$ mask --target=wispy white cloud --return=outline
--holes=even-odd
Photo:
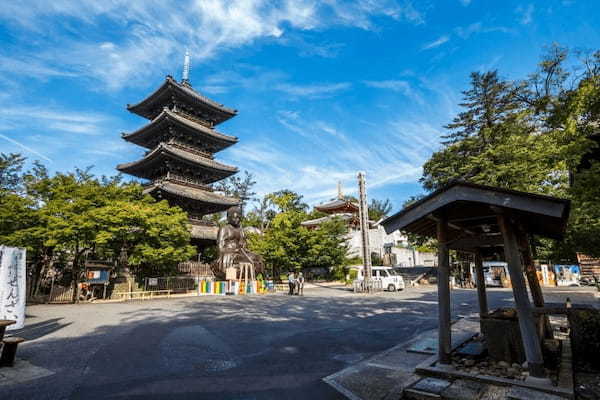
[[[88,135],[101,133],[103,124],[111,118],[106,115],[90,112],[79,112],[70,110],[56,109],[49,107],[19,106],[14,106],[4,105],[0,116],[0,120],[4,124],[15,126],[27,127],[52,131],[75,133]]]
[[[502,55],[496,55],[488,62],[484,64],[479,65],[476,69],[480,71],[481,72],[486,72],[495,69],[497,69],[497,65],[503,57]]]
[[[532,4],[525,5],[527,6],[522,5],[518,6],[516,10],[514,11],[518,14],[519,18],[519,23],[523,25],[527,25],[530,24],[533,20],[533,15],[535,8],[536,7]]]
[[[37,156],[49,162],[53,161],[48,157],[37,151],[28,146],[27,146],[20,142],[5,135],[1,134],[0,133],[0,137],[27,152]]]
[[[14,77],[18,77],[30,79],[34,78],[42,80],[53,77],[73,77],[78,75],[74,72],[68,71],[56,66],[51,65],[51,63],[34,57],[24,58],[13,58],[6,56],[0,55],[0,71],[10,74]]]
[[[94,164],[103,164],[105,173],[113,173],[114,167],[105,161],[110,156],[114,158],[139,152],[134,146],[130,146],[118,136],[118,121],[114,118],[103,113],[64,109],[52,105],[38,106],[14,105],[5,102],[0,104],[1,111],[0,116],[0,128],[3,132],[2,138],[14,146],[14,151],[21,151],[32,158],[52,162],[56,168],[69,168]],[[94,135],[93,140],[88,136]]]
[[[31,54],[36,54],[34,63],[27,66],[32,74],[39,77],[80,75],[103,82],[107,88],[114,89],[139,84],[149,77],[180,64],[180,57],[185,47],[189,47],[195,62],[203,62],[220,52],[250,44],[259,39],[269,38],[277,40],[286,34],[286,29],[315,30],[334,25],[355,27],[363,29],[374,29],[373,18],[382,16],[415,24],[423,23],[424,15],[409,1],[382,0],[354,1],[330,0],[323,2],[312,0],[283,0],[279,2],[264,0],[185,0],[175,4],[156,1],[136,0],[119,0],[100,2],[93,0],[83,0],[75,3],[69,0],[30,0],[26,7],[16,2],[3,4],[0,10],[0,19],[17,26],[31,34],[49,31],[55,32],[52,43],[45,36],[37,35],[36,41],[21,43],[31,49]],[[57,30],[57,18],[61,19],[61,24],[77,23],[79,32],[92,28],[97,39],[91,40],[75,39]],[[3,58],[11,58],[6,67],[14,70],[28,60],[22,58],[13,59],[7,54],[0,54]],[[312,52],[324,56],[338,45],[313,47]],[[100,25],[110,27],[111,36],[98,35]],[[114,34],[121,39],[115,42]],[[213,92],[220,89],[212,87]]]
[[[479,21],[464,27],[456,27],[453,32],[462,39],[468,39],[474,34],[482,33],[499,32],[510,33],[514,31],[510,28],[502,26],[488,26],[484,25],[481,21]]]
[[[466,7],[467,6],[469,6],[472,1],[473,0],[459,0],[459,1],[462,5]]]
[[[380,81],[363,81],[364,84],[369,87],[381,89],[386,89],[402,93],[407,97],[415,101],[420,104],[423,104],[424,101],[421,95],[413,88],[409,82],[401,80],[384,80]]]
[[[351,84],[347,82],[341,82],[339,83],[329,83],[306,85],[300,85],[287,83],[283,83],[276,86],[275,89],[286,93],[290,95],[299,97],[320,98],[327,97],[344,90],[350,88]]]
[[[450,38],[448,35],[444,35],[439,38],[431,42],[426,44],[420,49],[425,50],[436,48],[442,45],[450,40]]]
[[[361,170],[366,171],[368,187],[374,189],[393,184],[415,182],[421,176],[421,165],[439,145],[440,131],[427,122],[407,122],[400,118],[376,124],[376,129],[369,128],[360,135],[348,135],[340,125],[330,121],[316,120],[309,124],[305,123],[307,116],[295,111],[286,110],[278,113],[279,119],[282,129],[298,135],[293,152],[268,139],[260,138],[250,143],[228,149],[225,157],[241,168],[253,171],[259,183],[257,190],[261,195],[283,188],[288,188],[303,194],[309,203],[314,204],[328,199],[334,195],[337,181],[342,181],[345,193],[355,193],[357,171]]]
[[[465,27],[458,27],[454,30],[458,36],[463,39],[467,39],[474,33],[480,32],[482,28],[482,24],[481,22],[477,22]]]

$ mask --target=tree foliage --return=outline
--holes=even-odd
[[[449,132],[445,137],[444,147],[433,155],[424,165],[421,181],[426,190],[434,190],[454,179],[461,179],[489,185],[568,198],[572,200],[571,218],[566,240],[548,251],[549,257],[568,258],[573,259],[575,250],[600,256],[600,248],[594,239],[600,236],[598,200],[596,191],[600,181],[596,163],[600,131],[600,51],[586,57],[576,70],[585,72],[576,74],[564,67],[569,55],[567,49],[553,44],[539,64],[538,70],[522,81],[512,82],[501,79],[496,71],[471,74],[470,88],[464,92],[463,111],[446,127]],[[570,81],[571,87],[565,86]]]
[[[388,215],[392,209],[392,204],[389,199],[381,200],[376,199],[372,199],[368,207],[368,215],[370,220],[377,221],[384,217]]]
[[[231,176],[214,184],[214,189],[222,192],[226,195],[240,199],[240,203],[243,211],[248,202],[253,200],[256,193],[252,189],[256,183],[253,175],[247,171],[244,171],[243,177],[236,175]]]
[[[56,258],[68,261],[62,268],[69,267],[75,282],[79,281],[86,257],[91,254],[107,259],[117,260],[126,255],[121,264],[140,268],[146,265],[172,266],[193,256],[195,249],[189,245],[190,236],[187,226],[187,214],[180,209],[171,207],[165,201],[157,202],[149,196],[143,196],[141,185],[134,183],[122,183],[120,176],[95,178],[88,169],[67,173],[58,173],[51,177],[42,165],[36,163],[32,170],[20,175],[25,159],[12,157],[12,164],[5,171],[15,171],[6,190],[0,191],[0,243],[28,248],[30,258],[36,266],[36,274],[42,274]]]
[[[338,219],[333,219],[324,223],[317,229],[309,229],[301,225],[301,222],[310,218],[310,214],[306,213],[307,205],[302,202],[302,197],[296,193],[288,190],[283,190],[266,196],[277,211],[262,235],[250,235],[248,242],[251,250],[263,256],[266,264],[271,273],[277,278],[282,271],[293,271],[311,267],[317,267],[328,268],[343,265],[347,251],[345,235],[347,231],[345,223]]]

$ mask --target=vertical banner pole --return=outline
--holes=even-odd
[[[26,250],[21,248],[17,248],[5,246],[0,246],[0,320],[11,320],[17,322],[5,329],[9,330],[22,329],[25,321],[26,289]]]

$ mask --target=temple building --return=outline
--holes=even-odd
[[[382,258],[386,248],[390,248],[394,265],[407,267],[418,266],[437,266],[436,254],[427,252],[420,252],[409,246],[407,237],[397,230],[388,235],[378,221],[369,220],[369,246],[372,255]],[[346,222],[348,229],[347,239],[348,249],[347,257],[362,257],[362,247],[359,216],[359,206],[357,202],[349,197],[343,195],[340,183],[338,183],[337,197],[330,201],[315,206],[314,209],[328,215],[310,220],[304,221],[300,224],[309,229],[318,229],[321,224],[334,218],[338,218]]]
[[[329,202],[315,206],[315,211],[316,210],[329,215],[311,220],[304,221],[300,224],[310,229],[315,229],[322,223],[333,218],[339,218],[347,222],[349,229],[356,230],[360,229],[360,224],[358,216],[359,208],[357,203],[343,196],[341,189],[341,185],[338,182],[338,193],[337,198]]]
[[[238,172],[237,168],[215,160],[214,154],[238,142],[238,138],[217,131],[214,127],[236,115],[238,111],[226,107],[202,95],[193,89],[188,79],[189,69],[189,56],[186,52],[186,60],[183,79],[180,83],[171,76],[167,76],[163,84],[146,98],[135,105],[126,105],[129,111],[151,121],[134,132],[122,134],[123,139],[147,149],[144,157],[136,161],[118,165],[117,170],[146,180],[144,192],[158,199],[165,199],[173,206],[179,206],[188,213],[191,225],[191,232],[194,244],[201,246],[209,244],[216,240],[218,227],[204,219],[205,215],[223,211],[239,203],[239,199],[228,197],[213,191],[211,185]]]

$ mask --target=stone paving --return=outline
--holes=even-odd
[[[26,327],[18,335],[28,340],[19,347],[16,370],[0,370],[0,399],[111,399],[121,398],[159,399],[329,399],[345,397],[321,379],[437,327],[437,295],[434,287],[411,288],[399,293],[383,293],[373,296],[354,294],[338,285],[321,285],[306,290],[305,297],[278,295],[238,297],[213,296],[101,304],[63,305],[40,305],[27,307]],[[474,290],[453,290],[452,318],[470,314],[478,309]],[[573,302],[596,302],[591,291],[569,290],[550,294],[550,301],[559,302],[570,296]],[[512,301],[512,293],[506,290],[489,290],[491,307],[508,306]],[[400,379],[392,374],[386,377],[375,375],[375,379]]]

